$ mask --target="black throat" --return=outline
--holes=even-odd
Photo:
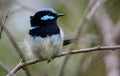
[[[41,23],[41,25],[37,25],[38,27],[34,29],[29,30],[29,35],[34,36],[32,37],[37,36],[39,36],[44,38],[45,37],[57,34],[60,34],[60,30],[57,25],[57,22],[53,20],[54,21],[47,22],[47,24],[42,23],[44,24]],[[31,27],[34,26],[36,25],[31,25]]]

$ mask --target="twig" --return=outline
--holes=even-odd
[[[9,11],[9,10],[8,11],[4,21],[4,26],[8,17]],[[1,39],[2,32],[4,28],[2,27],[1,28],[0,33],[0,37]]]
[[[97,31],[99,32],[101,39],[103,43],[101,44],[109,46],[112,45],[116,45],[114,38],[114,35],[112,34],[113,32],[112,33],[114,25],[109,15],[106,10],[102,7],[98,10],[97,10],[93,17],[93,21],[94,21],[97,27]],[[104,53],[104,61],[106,72],[106,76],[120,76],[120,74],[119,69],[120,71],[119,66],[119,57],[117,52],[109,51],[109,50],[105,52]],[[101,0],[99,1],[103,1],[105,0]]]
[[[91,48],[82,49],[78,50],[74,50],[70,52],[63,52],[60,54],[56,56],[52,57],[52,59],[54,59],[60,57],[74,54],[85,53],[96,51],[100,51],[101,49],[101,51],[110,50],[120,49],[120,45],[115,45],[117,46],[99,46]],[[21,63],[17,64],[17,66],[11,70],[11,71],[8,75],[8,76],[12,74],[13,75],[14,74],[21,69],[29,65],[33,64],[47,60],[48,59],[44,59],[40,60],[32,60],[28,61],[25,63],[19,62]]]
[[[10,40],[12,44],[16,50],[16,51],[20,57],[22,60],[23,58],[23,62],[26,63],[26,60],[23,54],[18,46],[16,42],[9,31],[7,29],[1,21],[0,22],[0,26],[3,27],[6,34]],[[25,72],[27,76],[31,76],[30,72],[29,71],[28,67],[23,67],[25,68]],[[13,74],[9,75],[7,76],[13,76],[11,75]]]
[[[70,48],[70,52],[72,48],[73,50],[74,46],[76,46],[77,45],[80,38],[81,33],[82,29],[84,26],[85,22],[87,22],[87,20],[89,20],[96,11],[98,7],[99,8],[102,3],[101,4],[99,0],[96,1],[96,0],[92,1],[91,0],[91,4],[90,2],[89,4],[84,12],[84,13],[80,21],[77,31],[75,33],[74,39],[75,39]],[[59,73],[58,76],[65,76],[63,75],[64,73],[64,69],[69,58],[69,56],[66,56],[63,63]],[[88,17],[89,17],[90,18],[88,18]]]
[[[79,41],[79,38],[81,34],[82,28],[83,28],[84,22],[86,21],[85,17],[88,11],[88,8],[85,11],[80,21],[79,24],[78,24],[79,26],[77,27],[77,31],[75,32],[75,35],[74,35],[74,41],[70,47],[70,50],[69,51],[73,51],[71,50],[72,49],[74,48],[74,46],[76,46],[77,42]],[[64,69],[68,61],[69,58],[69,56],[67,56],[64,59],[63,63],[63,62],[59,72],[57,76],[64,76]],[[61,3],[63,4],[65,4],[65,2],[60,0]],[[73,11],[73,9],[75,10],[75,8],[72,7],[73,8],[72,11]],[[69,8],[68,8],[69,9]],[[71,9],[70,9],[71,10]]]
[[[86,19],[89,19],[87,20],[91,19],[91,18],[93,15],[102,4],[105,3],[106,0],[104,1],[97,0],[95,4],[94,4],[89,12],[86,17]]]

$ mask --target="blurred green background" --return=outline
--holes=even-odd
[[[87,6],[87,1],[89,0],[0,0],[0,18],[3,23],[9,9],[9,12],[7,20],[5,24],[5,25],[8,29],[12,35],[15,39],[18,44],[24,40],[28,34],[28,29],[30,26],[30,21],[29,23],[30,18],[28,18],[36,12],[34,11],[36,11],[42,8],[49,7],[53,8],[54,9],[59,13],[63,13],[66,16],[59,18],[58,23],[59,27],[63,28],[65,39],[72,38],[73,38],[78,27],[82,17],[84,14],[85,10]],[[103,57],[103,53],[99,52],[91,52],[89,53],[82,53],[74,55],[71,55],[65,68],[65,75],[63,76],[106,76],[105,66],[104,64]],[[19,57],[14,48],[10,42],[8,38],[4,32],[2,33],[2,37],[0,40],[0,58],[1,62],[3,62],[9,70],[13,69],[19,62],[20,61]],[[82,30],[79,42],[78,41],[78,46],[73,49],[77,49],[91,47],[96,46],[101,44],[101,42],[99,39],[98,32],[96,32],[96,30],[94,26],[95,25],[92,21],[92,19],[84,23],[84,28],[82,28]],[[30,70],[33,76],[58,76],[58,74],[62,65],[63,61],[65,57],[61,57],[59,58],[58,58],[48,64],[47,63],[46,61],[37,63],[37,64],[30,65]],[[120,17],[120,1],[118,0],[107,0],[105,3],[104,7],[112,19],[115,24],[116,24]],[[22,69],[16,73],[16,76],[25,76],[25,74]],[[0,76],[4,76],[7,74],[2,70],[4,69],[0,68]],[[70,45],[64,47],[63,51],[68,51],[70,46]],[[21,48],[25,54],[25,49]]]

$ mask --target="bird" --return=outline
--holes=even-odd
[[[28,56],[38,59],[47,59],[49,63],[49,60],[50,62],[53,56],[57,56],[59,53],[60,55],[60,53],[62,49],[64,44],[64,40],[63,41],[64,35],[62,29],[58,26],[57,21],[58,18],[64,16],[64,14],[60,14],[56,13],[56,11],[54,9],[50,8],[43,8],[39,10],[32,16],[30,16],[30,25],[31,25],[28,32],[30,32],[27,34],[29,34],[26,40],[25,41],[26,47],[27,45],[27,50],[28,50],[30,55]],[[66,42],[65,44],[68,44],[72,42],[70,40],[66,40],[65,42]]]

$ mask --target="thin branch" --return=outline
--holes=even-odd
[[[2,22],[0,20],[0,26],[3,27],[6,34],[10,40],[12,44],[16,50],[16,51],[20,57],[22,60],[23,58],[23,62],[26,63],[26,60],[23,54],[17,44],[10,32],[9,32]],[[30,72],[28,68],[29,67],[23,67],[25,68],[25,72],[27,76],[31,76]],[[11,76],[13,75],[9,75],[7,76]]]
[[[75,39],[71,46],[70,46],[70,50],[68,51],[73,51],[71,49],[73,49],[77,44],[79,40],[79,36],[80,37],[83,26],[86,21],[85,17],[86,17],[87,12],[88,13],[89,8],[87,6],[87,9],[85,10],[83,15],[79,22],[77,29],[76,33],[75,31],[74,39]],[[65,57],[60,70],[58,74],[58,76],[64,76],[64,69],[68,61],[69,57],[70,56],[67,56]],[[65,3],[63,1],[60,2]],[[72,8],[73,8],[73,7],[72,6]]]
[[[97,0],[92,1],[94,2],[90,1],[93,3],[89,3],[85,11],[84,12],[83,16],[80,21],[78,28],[75,34],[77,35],[75,35],[76,43],[80,40],[79,39],[81,32],[82,28],[86,21],[90,19],[96,11],[97,9],[98,8],[99,8],[102,3],[103,2],[98,1],[100,0],[95,1]],[[92,4],[92,5],[91,6],[91,4]]]
[[[9,14],[9,9],[8,11],[4,21],[4,26],[6,22]],[[0,37],[1,39],[2,32],[4,28],[2,27],[1,28],[0,33]]]
[[[94,0],[93,1],[89,1],[87,8],[86,8],[82,17],[79,24],[77,31],[75,33],[74,39],[75,39],[71,46],[70,47],[70,52],[71,50],[72,49],[77,45],[80,38],[81,33],[82,31],[83,26],[84,28],[85,21],[86,23],[88,19],[89,20],[93,15],[96,11],[98,7],[99,9],[100,5],[102,5],[104,2],[97,0],[98,1]],[[64,69],[69,58],[69,56],[66,56],[63,63],[59,73],[58,76],[64,76]]]
[[[97,31],[99,32],[101,39],[103,43],[101,44],[109,46],[112,45],[116,45],[114,38],[114,35],[112,34],[113,32],[112,33],[114,25],[109,15],[103,7],[103,6],[98,10],[97,10],[93,17],[93,21],[94,21],[97,27]],[[111,51],[107,50],[109,51],[104,52],[104,60],[106,72],[106,76],[120,76],[119,67],[119,59],[117,51],[115,52]],[[103,1],[105,0],[101,0],[99,1]]]
[[[111,50],[120,49],[120,45],[115,45],[117,46],[99,46],[91,48],[82,49],[78,50],[74,50],[69,52],[63,52],[60,54],[56,56],[52,57],[52,59],[54,59],[60,57],[74,54],[85,53],[96,51],[100,51]],[[14,68],[12,68],[14,69],[10,71],[12,72],[8,72],[10,73],[6,76],[9,76],[14,74],[21,69],[29,65],[33,64],[47,60],[48,59],[43,59],[41,60],[32,60],[28,61],[25,63],[19,62],[21,63],[17,64],[18,65]]]
[[[92,7],[88,14],[87,13],[86,19],[90,20],[95,12],[97,11],[97,8],[98,10],[100,6],[104,3],[105,3],[106,0],[102,1],[101,0],[97,0],[96,2]],[[88,5],[89,5],[89,4],[88,3]]]

